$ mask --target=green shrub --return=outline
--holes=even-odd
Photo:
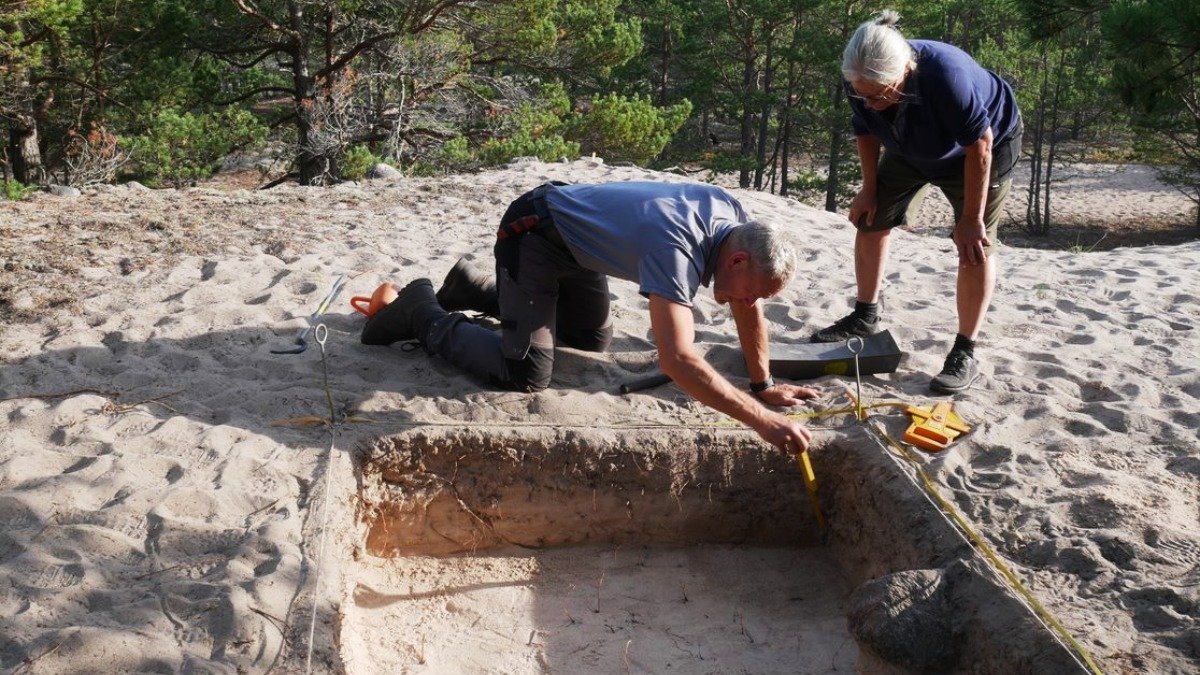
[[[639,96],[627,97],[616,94],[593,97],[590,108],[572,122],[567,138],[579,141],[583,153],[593,153],[612,161],[626,161],[641,165],[647,164],[660,154],[691,113],[692,105],[686,99],[678,104],[662,108],[654,106],[649,98]]]
[[[508,137],[486,141],[479,150],[480,161],[486,165],[495,165],[502,164],[516,157],[533,156],[545,161],[555,161],[564,157],[571,159],[578,157],[580,153],[580,147],[578,143],[568,141],[558,134],[539,135],[535,129],[523,128]]]
[[[340,163],[340,174],[343,179],[357,181],[363,179],[371,168],[377,164],[386,161],[375,154],[365,145],[355,145],[348,149],[343,156]]]
[[[497,136],[484,142],[479,151],[478,158],[485,165],[503,164],[516,157],[534,156],[544,161],[555,161],[565,157],[572,159],[580,155],[579,144],[565,139],[563,135],[566,125],[564,120],[570,113],[570,102],[564,89],[559,83],[553,83],[544,87],[536,103],[522,103],[516,111],[506,117]]]
[[[126,139],[135,172],[151,185],[183,186],[211,176],[218,167],[220,160],[235,149],[261,144],[266,139],[267,129],[250,111],[227,109],[221,112],[193,114],[169,108],[153,114],[147,122],[145,134]]]
[[[36,190],[36,186],[26,185],[14,179],[5,179],[3,182],[3,192],[5,200],[14,201],[18,201],[24,199]]]
[[[470,149],[468,139],[464,136],[457,136],[443,143],[441,148],[434,152],[431,160],[435,165],[446,168],[452,171],[466,171],[472,169],[478,164],[478,160],[474,152]]]

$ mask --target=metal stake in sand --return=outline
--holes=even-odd
[[[339,275],[335,280],[332,288],[309,318],[308,325],[296,336],[293,347],[277,350],[270,350],[274,354],[296,354],[303,353],[308,348],[307,335],[314,329],[317,320],[329,307],[341,291],[346,280],[344,275]]]
[[[861,389],[861,372],[859,366],[859,354],[865,349],[865,342],[862,337],[855,336],[848,339],[846,343],[847,348],[854,356],[856,389],[855,400],[855,410],[856,416],[859,421],[865,421],[866,415],[863,403]]]

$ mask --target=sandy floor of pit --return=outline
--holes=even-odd
[[[706,546],[691,547],[585,546],[534,551],[515,549],[441,558],[422,556],[363,560],[351,583],[353,602],[344,607],[341,650],[350,675],[385,673],[804,673],[853,672],[859,651],[846,630],[845,603],[851,589],[832,559],[821,549]]]

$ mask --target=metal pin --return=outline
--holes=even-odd
[[[861,390],[861,372],[859,366],[859,355],[865,348],[865,341],[860,336],[855,336],[848,339],[846,343],[847,348],[854,356],[856,391],[856,399],[855,403],[856,411],[856,415],[859,421],[863,421],[866,419]]]

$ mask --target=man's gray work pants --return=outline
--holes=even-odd
[[[519,391],[544,390],[550,383],[556,341],[581,350],[603,352],[611,341],[610,303],[607,276],[580,266],[561,237],[542,198],[544,186],[521,196],[511,204],[503,217],[494,249],[501,328],[499,333],[470,322],[458,311],[436,320],[427,333],[425,347],[430,354],[438,354],[455,365],[504,388]]]

